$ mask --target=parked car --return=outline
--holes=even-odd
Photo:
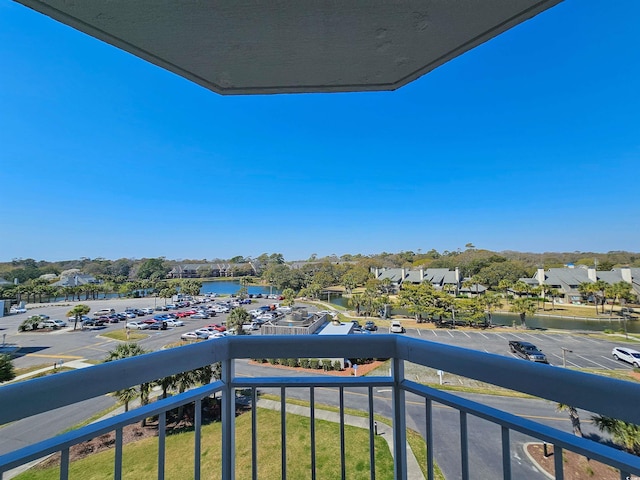
[[[137,329],[141,330],[148,329],[149,325],[143,322],[129,322],[126,324],[126,328],[133,329]]]
[[[405,333],[406,331],[399,321],[392,321],[389,329],[390,333]]]
[[[205,327],[206,328],[208,328],[213,329],[220,332],[223,332],[227,330],[226,327],[218,324],[210,324]]]
[[[155,321],[157,322],[149,323],[147,327],[151,330],[165,330],[169,327],[166,321]]]
[[[509,347],[511,352],[527,360],[535,362],[549,364],[545,354],[539,350],[536,346],[528,342],[518,341],[514,340],[509,342]]]
[[[181,320],[168,318],[170,319],[163,320],[166,322],[167,326],[171,327],[175,327],[184,326],[185,324],[185,322]]]
[[[41,328],[54,328],[54,329],[67,327],[67,323],[66,322],[62,320],[58,320],[54,319],[55,320],[45,319],[40,325]]]
[[[615,347],[612,351],[613,358],[617,360],[621,360],[633,365],[636,368],[640,368],[640,352],[626,347]]]
[[[183,340],[205,340],[209,338],[209,334],[202,332],[203,333],[195,332],[186,332],[182,334],[180,338]]]
[[[104,326],[108,321],[109,320],[105,317],[101,317],[97,318],[87,318],[83,320],[82,324],[82,328],[89,327]]]
[[[155,309],[149,308],[143,308],[140,310],[144,315],[148,315],[153,314],[154,310]]]
[[[100,309],[93,313],[93,314],[95,317],[106,316],[113,314],[115,314],[115,309],[111,308],[102,308],[104,309]]]
[[[377,325],[372,321],[367,321],[365,324],[364,329],[368,331],[377,331],[378,329]]]
[[[279,306],[277,309],[277,311],[287,314],[292,312],[292,308],[289,306]]]
[[[26,313],[27,311],[27,309],[23,307],[14,306],[10,308],[10,314],[17,314]]]
[[[192,320],[193,319],[207,319],[209,318],[209,314],[202,312],[201,312],[191,315]]]

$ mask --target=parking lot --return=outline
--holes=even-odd
[[[408,329],[406,334],[419,338],[506,356],[518,357],[510,352],[508,345],[509,340],[519,340],[532,343],[545,353],[550,364],[569,367],[612,370],[617,369],[632,369],[631,365],[613,359],[611,352],[614,346],[626,345],[622,342],[618,343],[605,340],[591,338],[587,335],[579,334],[515,330],[511,332],[503,332],[449,329],[424,330]],[[640,346],[634,348],[640,349]]]
[[[0,331],[7,346],[18,349],[14,365],[19,368],[78,359],[101,361],[119,342],[100,335],[105,332],[124,328],[125,322],[107,324],[103,327],[73,331],[73,319],[66,319],[66,313],[78,303],[71,302],[61,305],[53,305],[32,309],[26,313],[0,318]],[[613,359],[611,351],[614,346],[626,345],[623,343],[592,338],[581,334],[518,330],[508,331],[445,329],[424,329],[408,328],[405,334],[413,337],[506,356],[516,356],[509,351],[508,342],[512,340],[526,341],[534,344],[544,352],[552,365],[574,368],[588,368],[610,370],[616,369],[631,370],[631,365]],[[180,342],[180,334],[208,325],[224,323],[228,314],[220,313],[208,319],[194,319],[184,316],[185,326],[170,327],[166,330],[142,331],[149,336],[137,342],[144,348],[151,351],[160,349],[168,344]],[[46,314],[52,319],[68,320],[69,327],[61,330],[26,332],[18,333],[18,326],[28,317],[35,314]],[[141,299],[112,299],[84,302],[91,307],[90,317],[101,308],[114,308],[118,313],[128,308],[154,308],[154,298]],[[267,299],[254,299],[251,305],[244,305],[247,310],[275,302]],[[152,314],[138,318],[142,320],[152,318]],[[379,328],[378,334],[389,332],[384,328]]]

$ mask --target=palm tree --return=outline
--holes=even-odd
[[[518,313],[520,317],[522,327],[526,328],[526,314],[533,315],[536,310],[536,305],[531,299],[527,298],[519,298],[514,300],[512,305],[510,311],[514,313]]]
[[[547,294],[551,297],[552,307],[552,311],[555,310],[555,298],[559,295],[560,291],[556,288],[550,287],[546,287],[546,294]]]
[[[583,436],[579,415],[576,408],[565,404],[559,403],[557,407],[557,411],[566,411],[568,412],[573,429],[575,435],[581,437]]]
[[[144,354],[149,352],[141,348],[138,344],[131,342],[119,344],[116,348],[108,352],[107,356],[105,357],[104,362],[108,362],[136,356]],[[128,411],[130,402],[138,396],[138,392],[135,387],[128,387],[114,393],[125,406],[125,411]],[[144,383],[139,386],[140,397],[142,406],[148,404],[151,385],[150,383]],[[145,419],[143,419],[142,424],[145,425]]]
[[[608,285],[605,289],[605,294],[606,298],[612,299],[612,302],[610,312],[610,318],[613,314],[613,309],[616,302],[623,298],[627,297],[630,293],[631,289],[631,285],[625,282],[617,282],[616,284]]]
[[[640,426],[610,417],[598,415],[592,417],[592,421],[600,431],[608,432],[613,437],[614,441],[624,447],[627,452],[636,455],[640,455]]]
[[[501,299],[497,294],[493,293],[488,293],[481,297],[481,301],[487,311],[488,320],[488,324],[491,325],[492,323],[492,314],[494,309],[502,305]]]
[[[235,328],[235,335],[241,335],[245,333],[242,327],[244,324],[250,322],[251,316],[245,309],[241,308],[235,308],[229,315],[227,319],[227,325],[230,329]]]
[[[78,322],[82,316],[87,314],[90,310],[89,306],[82,304],[78,304],[72,309],[67,313],[67,317],[71,318],[72,316],[74,319],[74,330],[76,330]]]
[[[360,310],[362,302],[362,294],[352,294],[348,299],[348,306],[354,308],[355,311],[357,316],[361,315],[360,314]]]

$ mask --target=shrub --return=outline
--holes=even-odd
[[[335,360],[333,363],[333,369],[336,371],[341,371],[342,369],[342,365],[340,361],[339,360]]]
[[[281,358],[277,360],[277,363],[284,366],[288,365],[288,359],[286,358]]]
[[[268,359],[268,362],[272,365],[276,365],[277,363],[277,359],[273,358],[269,358],[271,359]]]
[[[320,366],[319,360],[317,359],[311,359],[310,362],[310,368],[313,369],[318,369]]]
[[[12,380],[16,377],[15,373],[11,358],[10,356],[5,354],[0,354],[0,382]]]
[[[299,362],[298,363],[298,359],[294,358],[290,358],[289,360],[288,358],[288,366],[291,367],[297,367]]]
[[[305,358],[304,358],[300,360],[300,365],[301,367],[306,369],[310,368],[310,360]]]
[[[323,359],[322,362],[322,367],[324,371],[328,371],[332,369],[332,367],[331,360],[327,359]]]

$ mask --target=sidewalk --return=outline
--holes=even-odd
[[[407,480],[425,480],[417,460],[408,443],[406,444],[407,455]],[[390,452],[393,456],[393,431],[391,427],[384,423],[377,423],[377,429],[378,435],[383,436],[389,447]],[[369,430],[369,419],[366,417],[360,417],[345,414],[344,417],[345,424]],[[339,423],[339,414],[335,412],[331,412],[326,410],[316,409],[315,414],[316,419]],[[308,417],[310,416],[310,408],[291,404],[287,404],[286,409],[287,413]],[[257,407],[280,411],[282,404],[278,401],[260,399],[257,403]]]

